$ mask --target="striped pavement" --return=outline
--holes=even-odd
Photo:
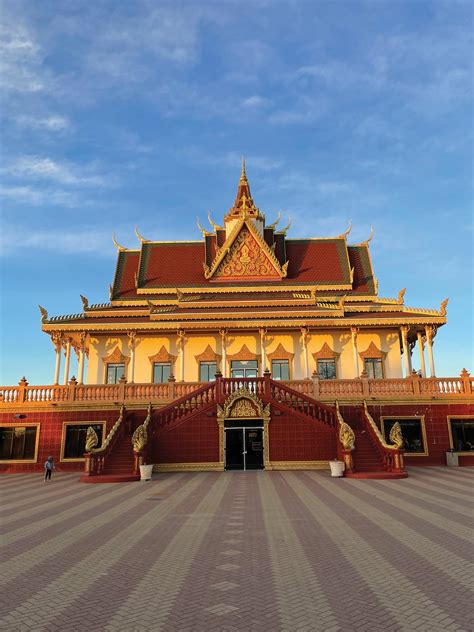
[[[441,468],[412,468],[408,479],[395,481],[332,479],[327,472],[241,472],[158,474],[148,483],[81,485],[76,474],[57,474],[50,483],[43,483],[40,475],[4,475],[0,480],[1,509],[0,606],[0,630],[11,632],[75,631],[186,632],[282,631],[289,632],[473,631],[472,602],[473,581],[472,488],[474,469]]]

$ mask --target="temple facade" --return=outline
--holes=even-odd
[[[9,471],[41,467],[44,453],[55,454],[60,467],[84,470],[83,480],[132,480],[142,463],[153,463],[157,470],[280,468],[325,468],[335,457],[344,460],[348,476],[400,477],[406,475],[405,464],[440,464],[449,450],[464,464],[474,464],[474,420],[472,380],[465,369],[458,378],[437,378],[435,372],[434,339],[446,321],[447,298],[437,310],[406,306],[404,288],[393,298],[380,296],[370,254],[372,234],[363,243],[350,243],[350,228],[336,237],[293,239],[289,236],[290,225],[280,227],[280,215],[270,224],[254,202],[243,163],[234,203],[218,226],[209,215],[209,231],[199,224],[200,240],[167,242],[147,240],[137,230],[138,248],[129,250],[116,243],[117,263],[108,303],[92,304],[83,295],[80,314],[50,317],[41,306],[42,330],[51,337],[55,358],[51,385],[32,387],[23,378],[18,387],[0,387],[1,441],[0,468]],[[69,375],[72,353],[78,357],[78,376]]]

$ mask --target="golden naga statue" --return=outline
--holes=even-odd
[[[404,445],[404,441],[401,429],[399,422],[395,422],[390,431],[389,439],[397,448],[401,449]]]
[[[354,432],[350,426],[345,422],[340,422],[339,427],[339,440],[345,450],[350,451],[354,450],[355,446],[355,436]]]
[[[97,447],[99,442],[98,440],[98,436],[96,432],[92,426],[89,426],[87,430],[86,436],[85,447],[85,452],[89,453]]]
[[[148,438],[146,429],[143,423],[142,425],[138,426],[134,432],[132,438],[132,443],[134,452],[138,452],[138,453],[143,451],[147,443]]]

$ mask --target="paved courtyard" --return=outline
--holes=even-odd
[[[398,481],[367,481],[331,479],[327,472],[248,472],[161,474],[149,483],[82,485],[77,474],[57,474],[51,483],[43,483],[40,475],[4,475],[0,480],[2,500],[2,553],[0,579],[2,586],[1,630],[16,631],[232,631],[237,630],[306,631],[413,630],[440,631],[473,629],[471,596],[472,580],[472,486],[474,471],[467,469],[427,468],[411,470],[409,479]]]

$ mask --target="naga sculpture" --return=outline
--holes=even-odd
[[[85,452],[90,453],[93,449],[97,447],[99,442],[98,440],[98,436],[96,432],[92,426],[89,426],[87,430],[86,436],[85,447]]]
[[[398,449],[403,448],[404,441],[401,429],[399,422],[395,422],[390,431],[389,439]]]
[[[350,426],[346,422],[340,421],[339,424],[339,440],[343,447],[347,451],[352,451],[355,447],[355,436],[354,432]]]
[[[140,424],[134,432],[132,436],[132,443],[134,452],[142,452],[146,446],[148,437],[147,436],[147,432],[144,424]]]

